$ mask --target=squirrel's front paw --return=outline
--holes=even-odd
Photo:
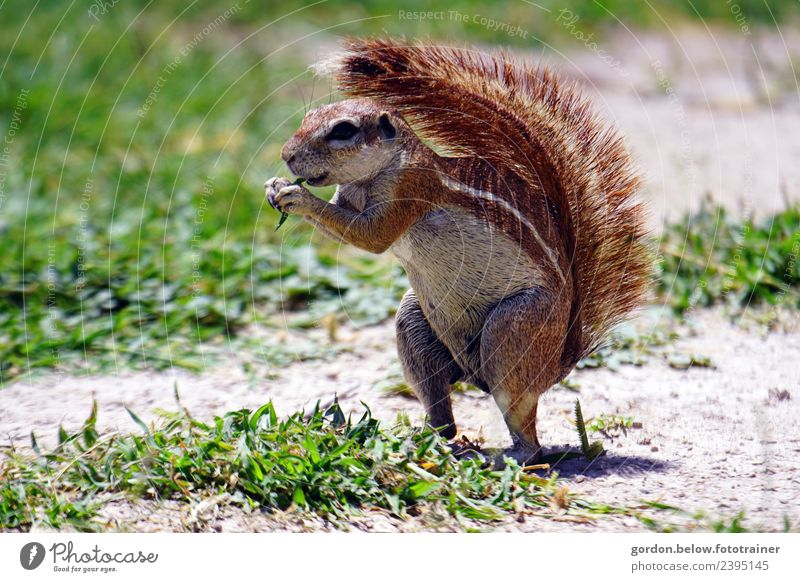
[[[296,184],[285,178],[275,177],[269,180],[265,183],[265,187],[267,199],[271,206],[277,210],[290,214],[305,214],[310,211],[316,198],[307,189],[300,185]]]
[[[278,209],[275,203],[275,198],[278,192],[283,188],[292,185],[291,181],[285,178],[277,177],[273,177],[266,181],[264,185],[267,200],[274,209]]]

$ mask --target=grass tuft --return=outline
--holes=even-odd
[[[659,264],[658,291],[669,305],[679,314],[697,307],[725,304],[738,309],[761,303],[777,307],[784,306],[794,309],[800,307],[800,208],[796,205],[774,215],[758,221],[748,218],[742,221],[732,219],[723,207],[705,203],[698,213],[668,227],[664,233],[660,245],[661,260]]]
[[[207,424],[192,417],[187,411],[166,414],[160,426],[148,426],[129,409],[142,434],[99,436],[96,430],[97,411],[95,406],[81,429],[71,435],[59,428],[59,445],[46,453],[37,444],[31,452],[6,451],[0,467],[0,528],[22,530],[43,526],[91,531],[103,528],[101,501],[127,495],[156,500],[174,499],[188,501],[211,495],[227,494],[232,503],[269,510],[308,512],[335,521],[366,510],[383,510],[401,519],[433,510],[460,519],[491,522],[521,513],[551,517],[554,505],[576,515],[591,515],[594,505],[571,496],[554,501],[561,489],[555,474],[546,479],[524,471],[512,462],[498,471],[482,457],[457,460],[435,430],[415,428],[404,420],[385,430],[367,409],[357,421],[345,416],[337,402],[324,411],[317,407],[309,416],[299,412],[281,420],[270,402],[255,410],[242,409],[230,412]]]

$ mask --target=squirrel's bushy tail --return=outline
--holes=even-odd
[[[609,330],[642,302],[647,290],[651,261],[644,240],[644,211],[633,198],[639,182],[621,138],[594,115],[574,84],[565,82],[546,69],[522,66],[504,53],[489,55],[474,51],[380,39],[346,39],[343,53],[327,63],[327,68],[346,95],[377,98],[402,113],[424,138],[430,139],[457,154],[480,157],[495,165],[512,170],[551,199],[558,212],[564,245],[573,275],[574,300],[565,364],[570,366],[602,344]]]

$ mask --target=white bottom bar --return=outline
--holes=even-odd
[[[228,580],[246,575],[263,580],[317,580],[328,582],[363,579],[420,581],[507,580],[579,579],[585,575],[587,580],[649,579],[754,580],[794,580],[800,565],[800,534],[442,534],[51,534],[6,534],[0,535],[0,579],[5,581],[28,580],[57,580],[90,578],[120,581],[149,579]],[[38,561],[41,565],[30,571],[22,566]]]

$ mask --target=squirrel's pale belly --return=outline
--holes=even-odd
[[[541,271],[526,252],[514,241],[489,223],[474,216],[468,211],[457,206],[449,206],[431,212],[409,229],[390,249],[407,271],[408,277],[428,321],[439,338],[448,348],[461,367],[468,372],[478,371],[480,363],[476,342],[486,319],[495,305],[504,298],[540,284],[542,278]]]

